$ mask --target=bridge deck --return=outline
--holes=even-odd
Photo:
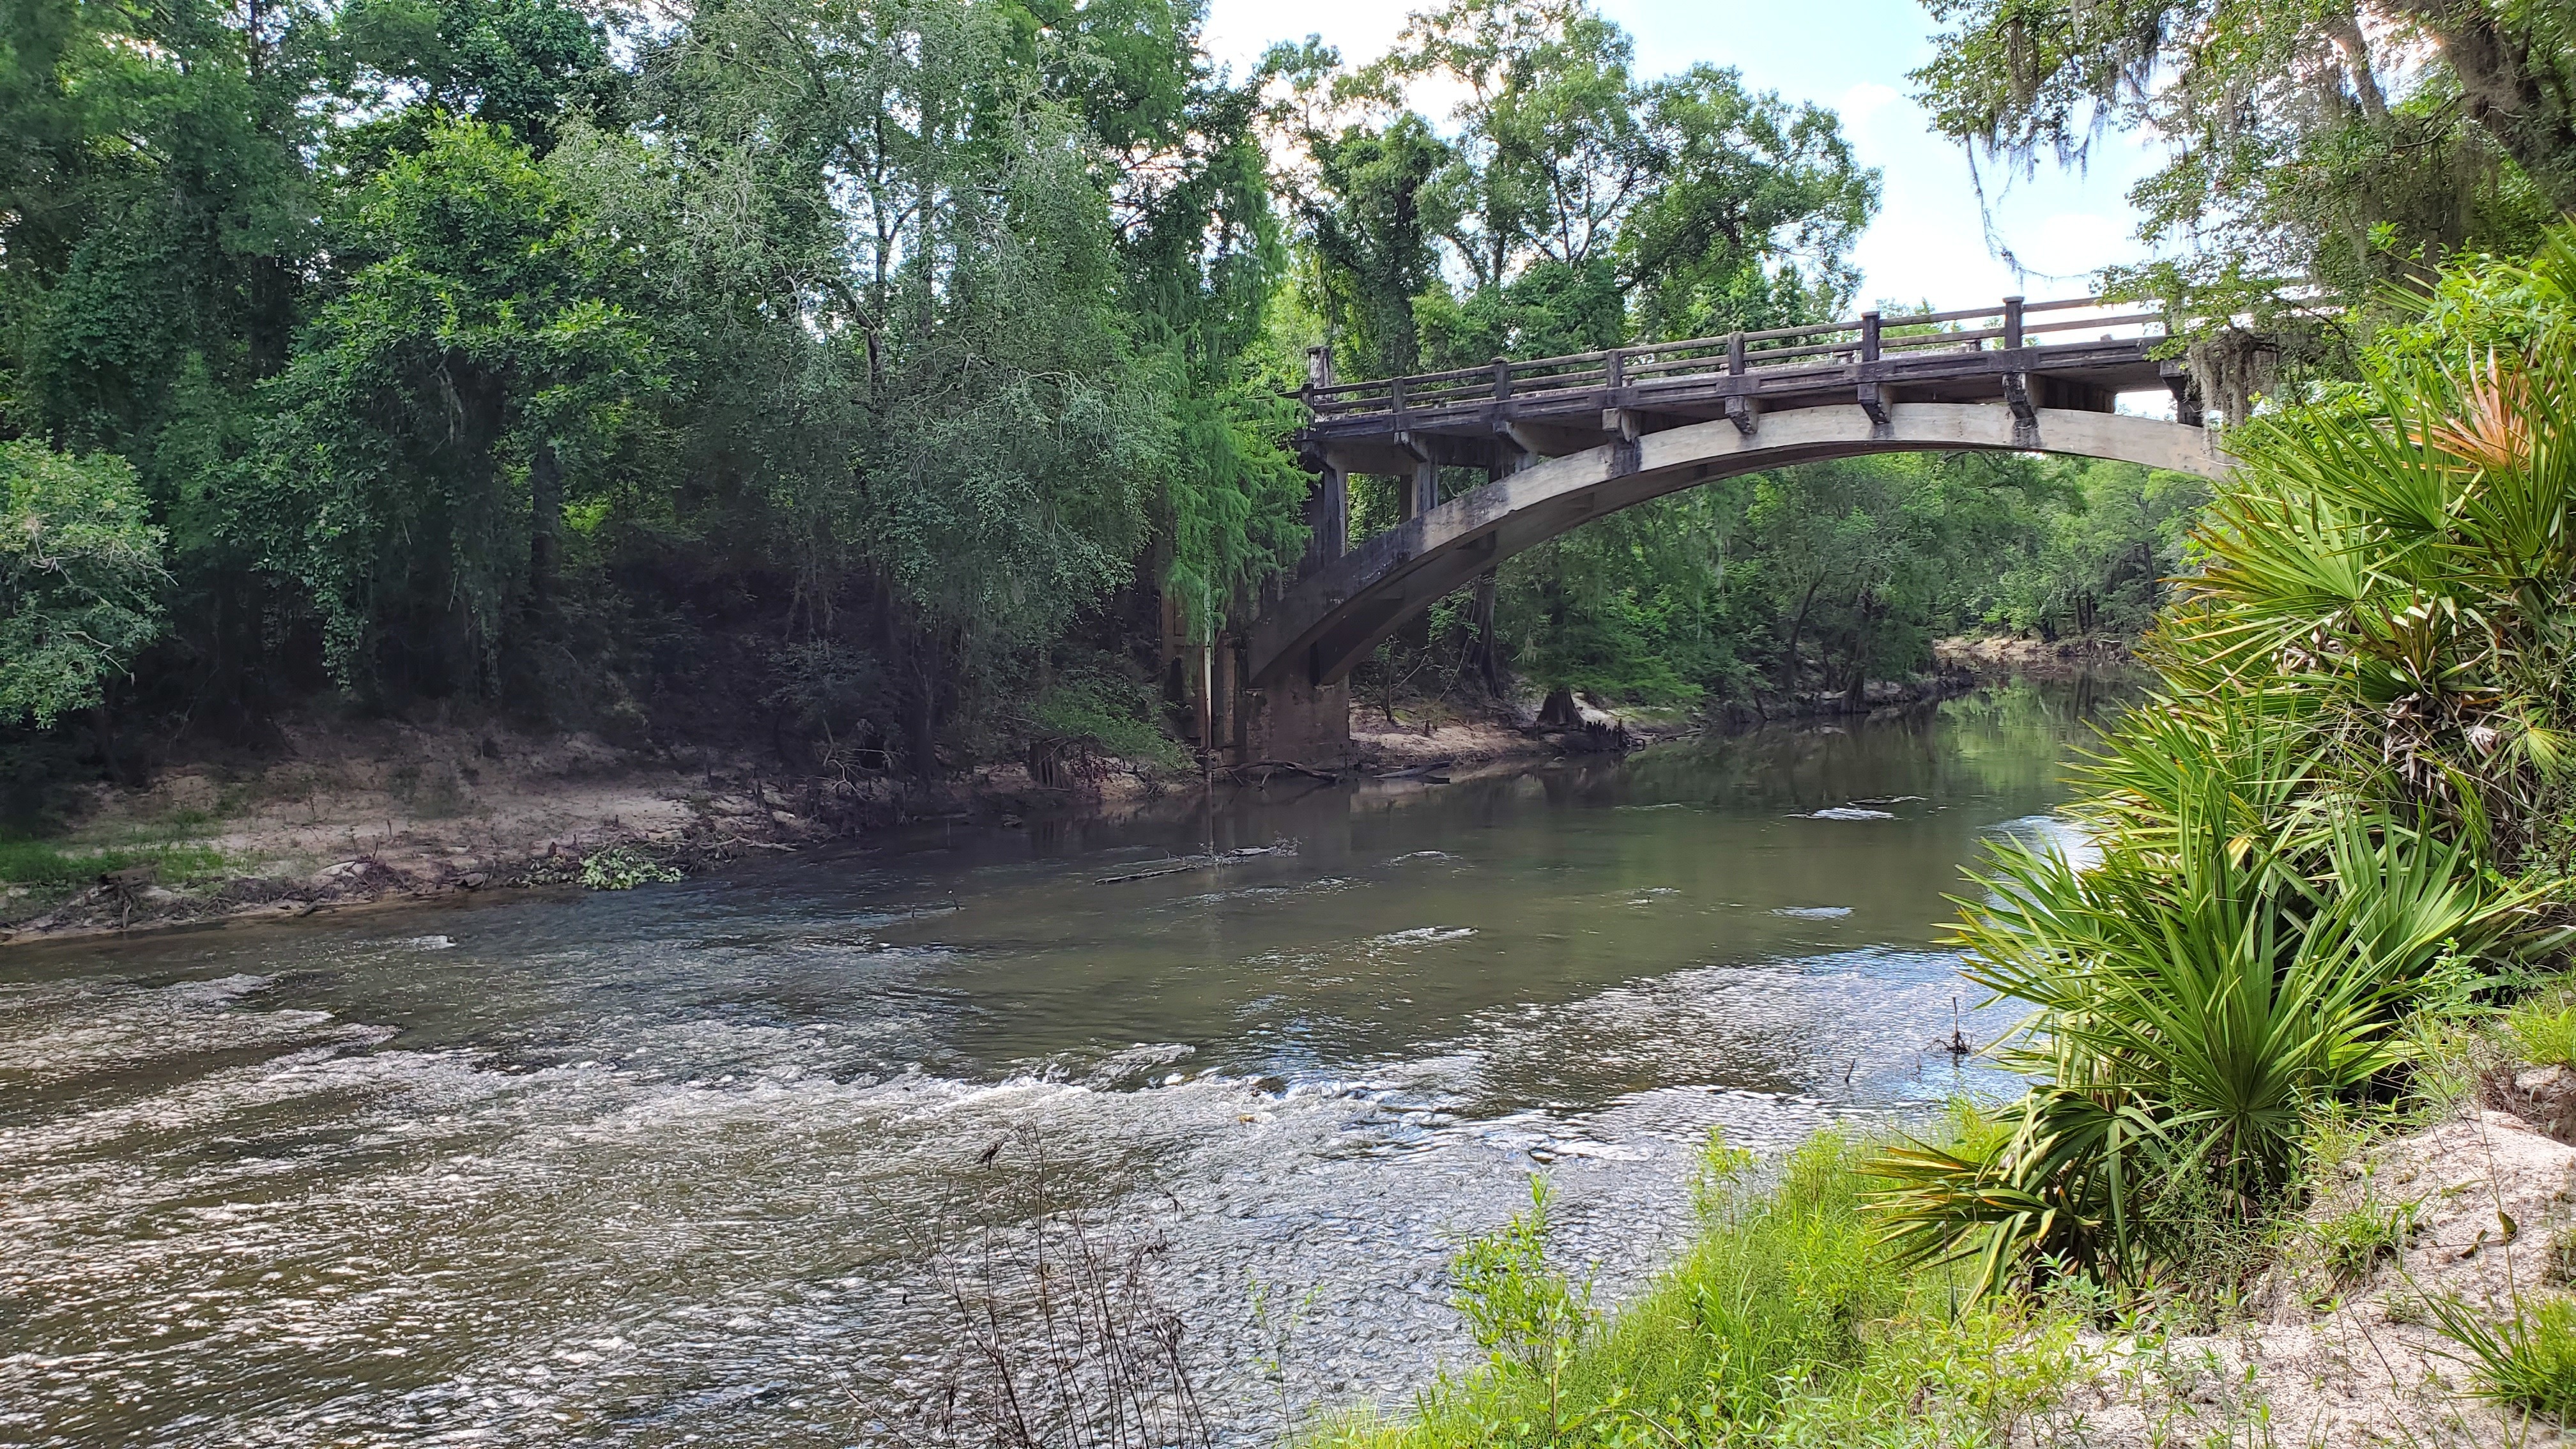
[[[1993,308],[1890,318],[1876,313],[1829,324],[1751,332],[1358,383],[1334,383],[1324,357],[1301,395],[1312,417],[1299,440],[1316,465],[1342,472],[1404,475],[1427,463],[1507,469],[1532,456],[1557,456],[1691,422],[1730,418],[1749,436],[1764,412],[1822,406],[1859,406],[1881,421],[1894,402],[2007,402],[2023,417],[2038,407],[2110,413],[2119,392],[2169,387],[2192,419],[2180,363],[2151,355],[2166,342],[2162,312],[2101,316],[2102,299],[2088,297],[2035,304],[2009,297]]]

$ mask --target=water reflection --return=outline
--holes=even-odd
[[[442,1442],[899,1443],[945,1325],[920,1266],[923,1203],[957,1189],[972,1214],[984,1147],[1032,1125],[1091,1201],[1149,1212],[1173,1238],[1169,1292],[1191,1320],[1210,1391],[1239,1442],[1257,1443],[1283,1407],[1409,1390],[1457,1340],[1440,1268],[1459,1237],[1506,1215],[1542,1167],[1566,1193],[1565,1253],[1629,1284],[1674,1240],[1691,1151],[1712,1123],[1758,1145],[1981,1085],[1929,1047],[1965,993],[1937,939],[1958,866],[1989,835],[2045,816],[2064,749],[2100,698],[2022,684],[1884,724],[1764,734],[1445,785],[1286,786],[1168,819],[922,835],[880,850],[801,857],[664,890],[310,921],[301,925],[0,956],[0,1444]],[[1252,1282],[1314,1295],[1282,1386],[1247,1371]],[[1296,852],[1103,885],[1154,860],[1286,840]]]

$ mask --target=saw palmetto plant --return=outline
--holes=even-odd
[[[2421,803],[2460,827],[2486,831],[2503,861],[2566,849],[2553,833],[2572,802],[2570,764],[2576,762],[2576,537],[2576,330],[2545,332],[2518,356],[2492,351],[2389,359],[2354,393],[2324,405],[2257,416],[2228,439],[2243,466],[2214,500],[2198,541],[2202,564],[2150,641],[2148,656],[2175,691],[2232,710],[2257,697],[2262,707],[2303,717],[2335,777],[2393,800]]]
[[[2163,683],[2076,772],[2098,864],[2011,844],[1998,847],[1956,929],[1973,980],[2034,1010],[1997,1054],[2036,1085],[1943,1143],[1908,1143],[1879,1155],[1881,1232],[1906,1261],[1973,1260],[1983,1290],[2072,1271],[2128,1287],[2174,1278],[2192,1244],[2171,1208],[2257,1223],[2297,1190],[2303,1120],[2325,1104],[2366,1093],[2404,1069],[2409,1014],[2465,999],[2487,969],[2556,947],[2555,900],[2576,848],[2576,385],[2576,314],[2515,332],[2518,350],[2498,349],[2446,296],[2426,308],[2461,344],[2447,348],[2416,334],[2379,354],[2359,387],[2252,418],[2227,439],[2241,466],[2212,502],[2189,577],[2144,649]],[[2551,248],[2508,293],[2576,296],[2576,245]]]
[[[2193,1204],[2247,1222],[2279,1205],[2297,1170],[2302,1122],[2322,1102],[2359,1092],[2406,1060],[2408,1012],[2466,996],[2479,980],[2474,963],[2520,953],[2530,945],[2538,887],[2497,878],[2467,846],[2378,810],[2336,809],[2325,822],[2241,830],[2221,780],[2183,802],[2166,849],[2115,845],[2090,869],[2043,851],[2008,846],[1980,879],[1990,896],[1966,906],[1958,938],[1981,985],[2036,1007],[2026,1029],[1999,1054],[2041,1084],[1959,1144],[1898,1146],[1878,1164],[1890,1183],[1876,1203],[1902,1257],[1975,1259],[1985,1289],[2046,1263],[2133,1284],[2170,1275],[2171,1244],[2156,1231],[2157,1209],[2183,1183]]]

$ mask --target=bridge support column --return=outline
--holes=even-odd
[[[1347,549],[1348,517],[1349,512],[1347,473],[1327,460],[1320,469],[1317,484],[1307,499],[1305,517],[1310,529],[1310,540],[1300,576],[1309,575],[1339,559]]]
[[[1426,458],[1417,461],[1411,475],[1403,506],[1400,510],[1401,517],[1407,519],[1426,513],[1439,506],[1439,464]]]
[[[1284,684],[1268,689],[1245,688],[1240,665],[1229,673],[1228,708],[1232,726],[1228,738],[1239,762],[1285,761],[1318,767],[1336,765],[1350,757],[1348,684],[1323,685]],[[1311,538],[1297,577],[1307,578],[1334,564],[1348,551],[1348,472],[1334,456],[1309,456],[1319,475],[1305,507]],[[1311,375],[1323,386],[1331,382],[1331,361],[1326,349],[1314,349],[1310,358]]]
[[[1295,681],[1266,689],[1245,689],[1237,692],[1238,734],[1245,762],[1282,761],[1317,767],[1337,765],[1350,758],[1350,693],[1346,681],[1319,686]]]

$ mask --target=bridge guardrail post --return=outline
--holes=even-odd
[[[1874,363],[1880,360],[1883,323],[1883,314],[1877,311],[1864,312],[1861,318],[1861,344],[1860,361],[1864,363]]]
[[[2024,310],[2025,298],[2021,296],[2009,296],[2003,299],[2003,331],[2002,344],[2005,350],[2018,350],[2024,346]]]
[[[1747,371],[1747,348],[1743,332],[1739,330],[1730,334],[1727,349],[1727,371],[1732,376],[1741,376]]]
[[[1494,396],[1497,401],[1508,400],[1512,392],[1512,373],[1510,361],[1498,356],[1492,360]]]

